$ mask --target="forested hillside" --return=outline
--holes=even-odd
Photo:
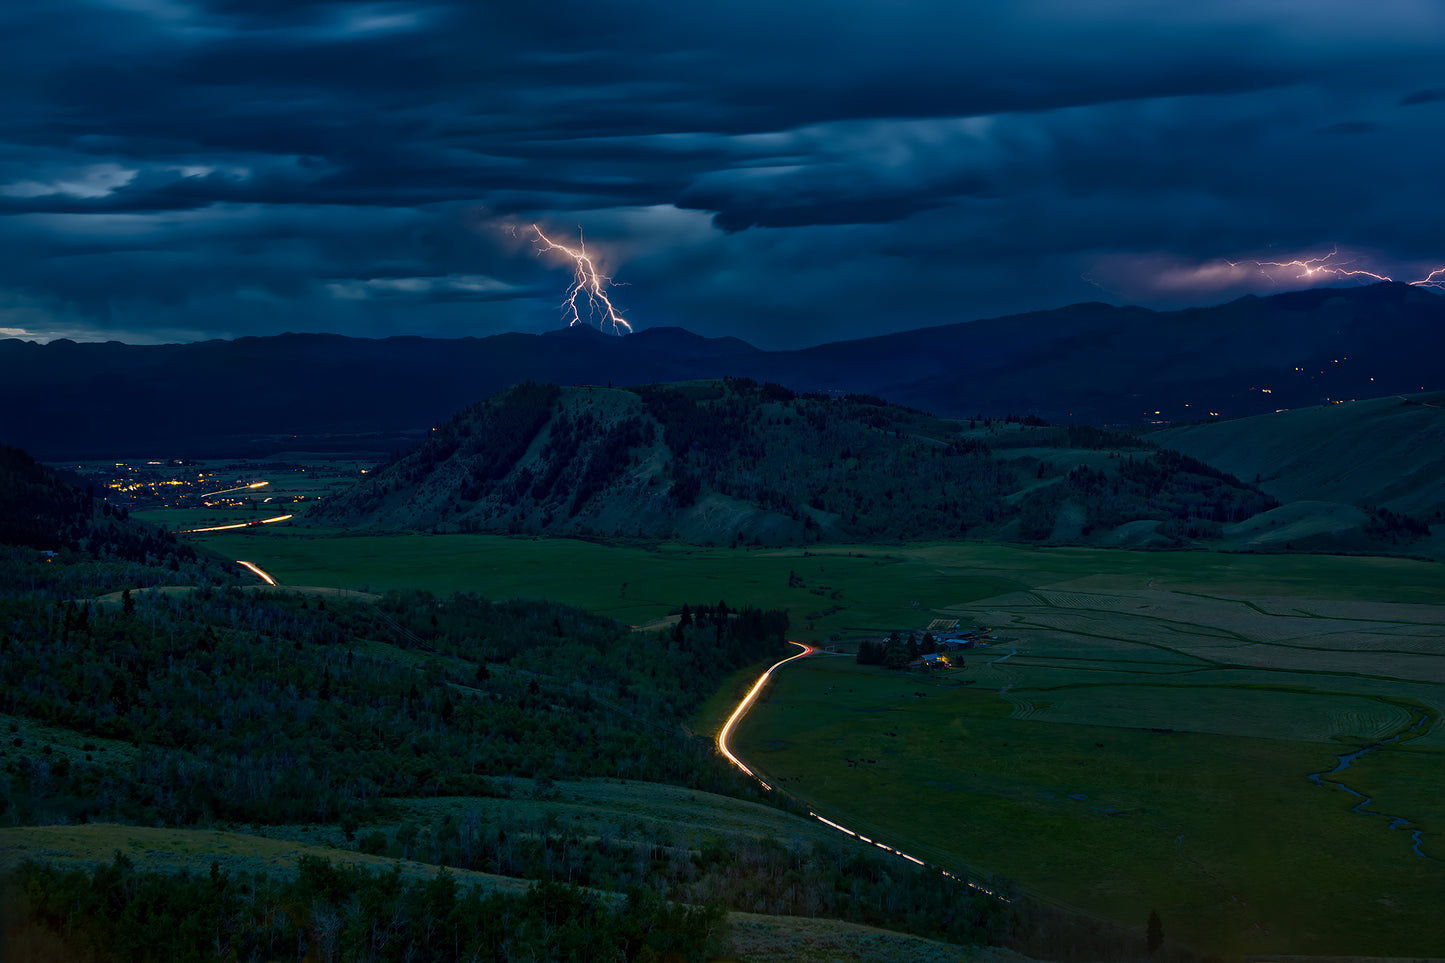
[[[620,776],[715,789],[746,789],[728,770],[711,764],[711,747],[681,735],[676,722],[727,673],[780,648],[787,621],[741,612],[666,639],[637,633],[603,618],[544,602],[493,602],[465,595],[441,600],[422,594],[388,596],[374,604],[258,594],[235,586],[182,593],[139,593],[123,606],[52,600],[13,591],[0,600],[8,636],[0,666],[0,711],[78,733],[93,742],[143,747],[141,752],[109,752],[12,761],[0,787],[0,818],[15,822],[125,820],[194,826],[217,819],[272,823],[374,816],[386,796],[492,795],[494,777]]]
[[[980,537],[1063,542],[1102,540],[1121,525],[1145,522],[1145,539],[1174,547],[1217,534],[1220,527],[1275,506],[1275,501],[1233,477],[1125,434],[1051,426],[1037,418],[947,420],[864,396],[800,395],[780,386],[739,379],[615,389],[524,384],[471,406],[432,430],[430,437],[311,515],[313,523],[456,532],[540,533],[589,537],[675,538],[701,544],[805,544],[810,542]]]
[[[130,518],[126,508],[114,508],[91,489],[80,489],[20,449],[0,444],[0,571],[5,585],[60,595],[97,594],[125,588],[220,577],[224,566],[221,560],[164,530]],[[95,563],[83,565],[65,564],[80,561]]]
[[[700,959],[726,952],[726,911],[829,915],[966,942],[1008,939],[1015,913],[882,853],[875,854],[776,809],[746,803],[800,836],[786,840],[720,823],[675,834],[660,784],[685,787],[689,799],[730,797],[787,806],[730,766],[683,723],[729,674],[777,654],[789,628],[785,613],[701,600],[679,606],[681,617],[666,633],[646,633],[558,603],[402,592],[371,600],[288,593],[217,577],[165,538],[91,506],[87,495],[11,452],[26,506],[80,519],[54,550],[9,542],[0,575],[0,802],[0,885],[6,958],[139,959],[197,958],[402,959],[422,948],[429,958]],[[19,859],[30,851],[15,828],[104,824],[230,831],[226,862],[246,840],[311,833],[338,841],[334,854],[403,859],[537,882],[527,893],[479,888],[438,871],[429,882],[302,854],[294,872],[211,870],[210,877],[159,873],[123,855],[124,829],[109,864],[79,871]],[[658,822],[629,821],[583,832],[557,797],[589,782],[633,785],[640,799],[657,793]],[[130,561],[117,561],[109,523],[155,545]],[[462,814],[418,821],[415,807],[429,802]],[[125,587],[112,601],[70,593],[80,585],[107,589]],[[482,818],[479,801],[514,799],[518,805]]]

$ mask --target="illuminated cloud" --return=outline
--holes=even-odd
[[[494,278],[478,275],[460,275],[445,277],[406,277],[341,280],[328,282],[325,287],[331,297],[343,300],[403,299],[424,300],[434,297],[493,299],[515,297],[522,291],[517,286]]]
[[[1105,291],[1130,301],[1161,304],[1198,304],[1247,293],[1264,294],[1322,286],[1359,285],[1393,281],[1434,288],[1445,284],[1445,267],[1420,269],[1414,265],[1385,266],[1377,259],[1331,249],[1291,254],[1275,252],[1263,255],[1190,261],[1168,254],[1157,253],[1142,255],[1111,254],[1100,258],[1087,279]]]
[[[134,169],[127,169],[115,163],[100,163],[77,168],[58,174],[46,181],[26,179],[0,184],[0,195],[16,198],[36,198],[62,195],[68,198],[96,199],[108,196],[123,188],[134,180],[138,172]]]

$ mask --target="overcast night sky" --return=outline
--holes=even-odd
[[[1326,263],[1412,281],[1445,264],[1445,5],[1433,0],[1238,0],[1192,5],[1122,0],[1030,0],[1008,4],[931,0],[751,0],[695,5],[668,0],[322,3],[305,0],[51,0],[0,9],[0,337],[157,342],[299,331],[457,336],[557,329],[570,272],[538,251],[532,222],[565,241],[583,231],[589,250],[614,278],[613,301],[636,328],[672,325],[776,349],[1095,300],[1169,308],[1341,280],[1339,275],[1241,263],[1338,255]]]

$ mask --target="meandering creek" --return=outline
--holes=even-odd
[[[1429,713],[1421,712],[1412,725],[1390,737],[1352,752],[1337,756],[1338,763],[1333,769],[1309,774],[1309,778],[1315,785],[1323,787],[1325,778],[1334,776],[1349,768],[1355,761],[1364,756],[1396,742],[1428,725],[1431,720]],[[1351,808],[1352,812],[1381,817],[1388,820],[1391,829],[1405,830],[1413,825],[1412,820],[1366,808],[1372,802],[1371,798],[1336,779],[1331,779],[1331,784],[1360,800]],[[1413,852],[1422,858],[1433,861],[1440,861],[1424,852],[1422,846],[1422,829],[1409,829]]]

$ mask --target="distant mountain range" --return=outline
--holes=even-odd
[[[1367,287],[1309,290],[1173,312],[1087,303],[1054,310],[929,328],[790,351],[763,351],[735,338],[706,339],[679,328],[653,328],[620,339],[580,327],[543,335],[510,334],[464,339],[389,338],[378,340],[307,334],[155,346],[97,343],[0,341],[0,440],[50,460],[127,456],[237,456],[303,450],[395,450],[465,406],[520,382],[633,385],[739,375],[805,392],[865,393],[947,417],[1037,415],[1056,423],[1123,425],[1227,418],[1347,399],[1445,389],[1445,297],[1427,289],[1385,282]]]

